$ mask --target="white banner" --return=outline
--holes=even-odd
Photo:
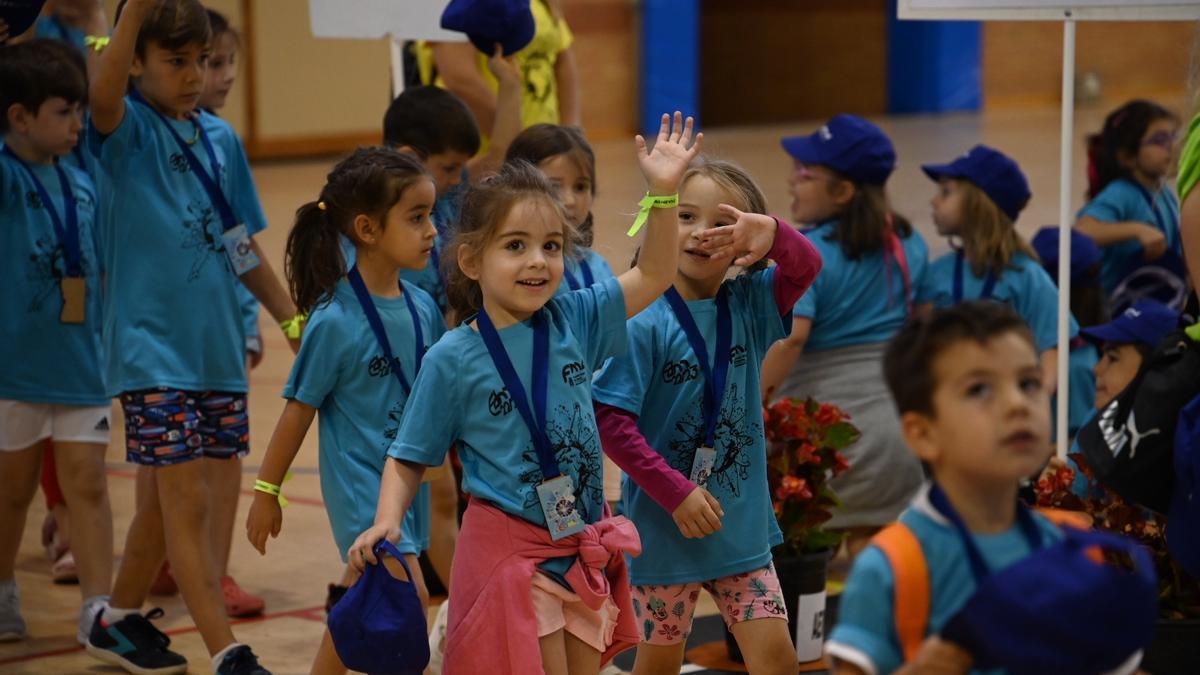
[[[1075,20],[1191,20],[1200,19],[1200,4],[1195,0],[1077,0],[1073,2],[1061,0],[899,0],[898,15],[900,19],[997,20],[1062,20],[1069,13]]]
[[[462,33],[443,30],[440,26],[440,16],[450,0],[309,0],[311,29],[314,35],[321,38],[343,38],[376,39],[389,36],[402,40],[423,39],[442,41],[466,41],[466,36]]]

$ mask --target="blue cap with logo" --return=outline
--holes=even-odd
[[[1152,349],[1157,347],[1169,333],[1177,328],[1180,320],[1180,312],[1153,300],[1141,299],[1108,323],[1081,329],[1080,334],[1094,341],[1121,344],[1142,344]]]
[[[937,181],[948,178],[965,179],[977,186],[1014,222],[1032,195],[1026,177],[1014,161],[999,151],[984,145],[976,145],[964,155],[946,164],[926,164],[921,169],[933,180]]]
[[[443,29],[465,33],[472,44],[480,51],[488,55],[493,55],[497,43],[501,45],[505,57],[521,50],[531,42],[535,33],[535,24],[529,0],[451,0],[442,14],[441,25]]]
[[[787,137],[783,138],[781,143],[786,152],[795,159],[805,164],[826,166],[853,181],[871,184],[884,184],[895,167],[896,154],[892,143],[879,127],[862,118],[847,114],[839,114],[827,121],[825,125],[811,135]]]
[[[1079,279],[1101,260],[1101,251],[1093,239],[1075,229],[1070,229],[1070,276],[1073,282]],[[1043,266],[1052,277],[1057,280],[1059,257],[1060,228],[1056,226],[1047,226],[1040,229],[1031,242]]]

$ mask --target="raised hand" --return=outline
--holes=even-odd
[[[498,42],[495,46],[493,55],[488,58],[487,67],[491,73],[502,86],[506,84],[520,86],[522,77],[514,56],[504,57],[502,47]]]
[[[699,152],[703,142],[703,133],[696,133],[693,142],[693,132],[694,120],[689,116],[684,120],[681,112],[675,111],[673,120],[667,113],[662,116],[659,133],[652,149],[648,150],[644,136],[636,135],[635,140],[640,168],[647,181],[650,195],[671,195],[676,193],[683,176],[691,162]]]
[[[698,235],[701,240],[701,250],[714,257],[741,256],[732,261],[739,266],[749,266],[766,256],[773,245],[778,223],[773,217],[761,214],[743,212],[728,204],[718,204],[718,211],[736,220],[733,224],[704,230]]]

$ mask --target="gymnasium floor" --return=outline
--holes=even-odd
[[[243,588],[266,597],[266,616],[235,625],[237,638],[251,645],[267,667],[277,674],[307,672],[322,632],[326,584],[339,578],[342,568],[322,507],[317,474],[317,432],[311,430],[294,466],[294,478],[284,487],[292,506],[285,510],[281,536],[269,542],[267,558],[260,557],[246,541],[242,527],[249,501],[242,498],[230,569]],[[1043,225],[1057,222],[1059,125],[1057,108],[1032,111],[887,118],[877,120],[895,142],[900,163],[888,187],[896,208],[918,226],[935,256],[948,249],[931,227],[928,203],[935,189],[918,168],[921,163],[948,161],[980,141],[1010,153],[1027,173],[1035,194],[1018,227],[1027,238]],[[77,586],[53,586],[39,539],[44,510],[40,494],[31,508],[16,571],[30,637],[22,642],[0,645],[0,673],[39,673],[118,672],[84,654],[73,639],[79,600]],[[595,207],[596,247],[618,271],[626,268],[634,247],[624,234],[643,189],[631,140],[596,144],[599,192]],[[782,135],[812,132],[818,122],[783,126],[712,130],[705,139],[708,153],[740,162],[759,180],[774,212],[786,218],[789,212],[786,179],[792,163],[777,143]],[[261,163],[253,168],[270,227],[258,238],[277,272],[282,273],[282,252],[295,208],[316,196],[333,159]],[[263,317],[266,359],[252,374],[250,399],[252,451],[245,465],[242,495],[250,495],[256,471],[284,402],[279,396],[290,368],[291,355],[280,332]],[[116,551],[119,556],[133,509],[133,471],[123,461],[121,424],[117,417],[109,453],[109,484],[115,519]],[[179,597],[150,599],[167,613],[157,624],[172,636],[172,648],[188,656],[193,674],[211,672],[208,657]],[[1086,108],[1077,117],[1074,208],[1079,208],[1084,186],[1082,137],[1103,122],[1103,108]],[[701,613],[713,614],[713,605],[701,604]]]

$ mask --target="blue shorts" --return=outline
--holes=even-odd
[[[226,459],[245,456],[249,451],[249,430],[246,393],[194,392],[164,388],[124,392],[119,396],[125,419],[126,441],[126,460],[132,463],[154,466],[167,466],[205,457]]]

